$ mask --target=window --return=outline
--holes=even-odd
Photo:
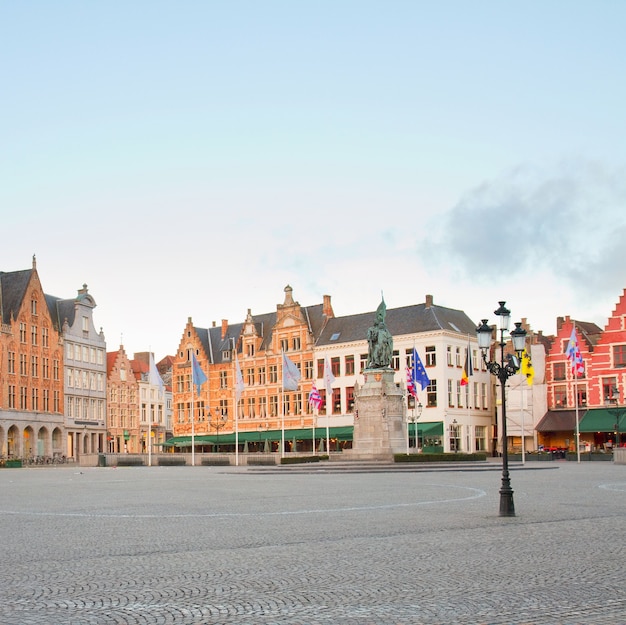
[[[230,361],[231,357],[231,353],[230,350],[224,350],[220,353],[222,353],[222,360],[225,361]]]
[[[8,407],[14,409],[16,406],[16,395],[15,386],[13,385],[9,385],[8,388]]]
[[[333,357],[331,360],[331,368],[332,374],[336,377],[340,376],[340,357]]]
[[[462,395],[461,391],[462,387],[460,381],[461,380],[457,380],[456,385],[456,394],[457,398],[456,403],[457,407],[462,407],[462,398],[461,400]],[[468,391],[469,389],[469,384],[468,386]]]
[[[33,378],[35,378],[39,377],[39,374],[38,357],[34,355],[32,356],[31,357],[31,374]]]
[[[332,413],[335,414],[341,414],[341,389],[337,388],[332,390],[332,404],[333,408]]]
[[[269,408],[270,416],[275,417],[278,415],[278,398],[276,395],[272,395],[269,399]]]
[[[585,385],[576,385],[575,393],[576,391],[577,401],[579,406],[587,406],[587,391]]]
[[[46,328],[42,328],[42,346],[47,348],[48,346],[49,348],[49,336],[48,329]]]
[[[555,381],[560,380],[566,380],[566,369],[565,362],[558,362],[553,364],[553,378]]]
[[[285,338],[280,340],[281,350],[281,351],[285,352],[289,351],[289,343],[288,339]]]
[[[42,408],[44,412],[49,412],[49,390],[47,389],[43,389],[43,404]]]
[[[31,344],[35,346],[38,344],[37,341],[37,334],[38,334],[37,330],[37,326],[33,325],[31,327]]]
[[[363,371],[367,366],[368,354],[361,354],[360,357],[360,370]],[[321,377],[323,376],[319,376],[317,377]]]
[[[346,390],[346,394],[347,412],[349,413],[353,413],[354,411],[354,406],[355,402],[354,397],[354,387],[347,387]]]
[[[25,323],[21,322],[19,327],[20,339],[20,343],[24,344],[28,341],[26,341],[26,336],[27,332]]]
[[[617,385],[615,377],[608,377],[606,378],[602,378],[602,383],[603,395],[604,403],[608,405],[617,404],[619,400],[619,397]]]
[[[251,418],[255,418],[255,397],[251,397],[247,399],[247,412],[249,417]]]
[[[42,374],[44,379],[49,379],[49,360],[47,357],[43,357],[42,362]]]
[[[264,366],[260,367],[259,367],[257,372],[258,374],[258,384],[261,385],[265,385],[266,383],[266,370]]]
[[[267,398],[265,397],[259,397],[259,417],[263,418],[267,417]]]
[[[554,403],[556,408],[562,408],[567,406],[567,393],[566,386],[562,385],[554,386]]]
[[[304,377],[309,380],[313,378],[313,361],[309,360],[304,362]]]
[[[448,404],[449,407],[454,407],[453,394],[453,381],[449,379],[447,382],[447,386]]]
[[[324,376],[324,359],[318,359],[317,362],[317,378],[323,378]]]
[[[89,319],[87,316],[83,316],[82,319],[82,328],[83,332],[89,332]]]
[[[246,346],[246,352],[248,357],[253,357],[255,354],[255,347],[254,343],[248,343]]]
[[[452,352],[452,348],[451,346],[447,346],[446,354],[447,356],[447,365],[449,366],[453,366],[453,359]]]
[[[457,367],[461,367],[462,366],[461,359],[461,351],[460,347],[457,346],[455,350],[455,363]]]
[[[292,340],[292,350],[295,351],[299,351],[301,348],[301,341],[300,337],[294,337]]]
[[[15,352],[9,351],[8,354],[8,373],[11,374],[15,374]]]
[[[626,367],[626,345],[613,345],[613,367],[618,368]]]
[[[298,394],[294,394],[293,398],[294,410],[294,414],[298,415],[302,414],[302,396],[299,392]]]
[[[33,315],[37,315],[37,301],[36,299],[32,299],[31,302],[31,314]]]
[[[436,366],[436,350],[435,346],[426,346],[425,351],[426,352],[425,357],[425,367],[432,367]]]
[[[487,383],[482,383],[481,388],[481,404],[483,409],[486,410],[488,409],[487,388]]]
[[[348,355],[350,356],[346,356],[344,361],[345,375],[354,375],[355,371],[355,362],[354,355]]]
[[[432,378],[426,390],[427,394],[427,407],[437,407],[437,380]]]
[[[255,371],[254,368],[247,368],[246,372],[247,384],[249,386],[253,386],[254,384],[255,374],[254,376]]]
[[[486,451],[487,447],[486,440],[486,426],[475,426],[474,433],[475,431],[475,451]]]
[[[25,354],[20,354],[20,375],[24,376],[28,375],[27,366],[27,355]]]
[[[54,359],[53,362],[53,379],[58,381],[59,379],[59,374],[60,364],[58,359]],[[55,412],[58,408],[58,405],[55,409]]]
[[[228,372],[226,371],[220,371],[219,374],[219,384],[221,389],[227,389],[228,387]]]
[[[400,361],[399,352],[398,350],[394,350],[392,356],[391,362],[391,366],[394,370],[398,371],[400,368]]]
[[[269,382],[270,384],[274,384],[278,382],[278,369],[277,365],[270,365],[269,368]]]
[[[27,409],[27,387],[20,387],[20,409],[25,410]]]

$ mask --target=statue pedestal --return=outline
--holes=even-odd
[[[403,391],[394,382],[394,370],[387,368],[382,369],[368,369],[364,371],[365,382],[362,386],[355,388],[355,407],[353,449],[343,451],[347,459],[360,460],[379,460],[392,461],[394,454],[406,451],[405,409]]]

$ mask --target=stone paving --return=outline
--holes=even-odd
[[[546,467],[511,465],[517,517],[498,517],[500,467],[478,471],[455,467],[360,469],[329,465],[273,468],[233,467],[40,468],[0,470],[0,522],[3,562],[0,572],[0,625],[195,625],[212,624],[275,625],[620,625],[626,624],[626,467],[606,462],[591,463],[555,462]]]

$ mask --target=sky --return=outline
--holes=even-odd
[[[375,310],[383,294],[388,309],[422,303],[428,293],[438,305],[464,310],[475,323],[486,317],[493,324],[499,300],[505,300],[514,320],[527,319],[533,329],[554,335],[558,315],[605,325],[626,286],[626,79],[626,3],[616,0],[467,1],[375,0],[186,0],[28,1],[0,0],[0,267],[1,272],[29,269],[34,255],[45,293],[71,299],[85,283],[96,302],[94,324],[105,333],[108,350],[153,351],[157,359],[176,353],[189,316],[197,327],[243,322],[249,308],[253,315],[271,312],[283,303],[286,284],[302,306],[317,305],[329,294],[336,317]]]

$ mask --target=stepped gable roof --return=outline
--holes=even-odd
[[[246,322],[228,324],[225,336],[221,337],[223,330],[221,325],[208,328],[193,327],[200,340],[204,350],[212,364],[219,364],[230,363],[233,359],[223,360],[222,352],[232,350],[232,339],[235,339],[235,343],[238,353],[241,353],[241,336]],[[259,351],[265,351],[270,347],[272,340],[272,331],[277,321],[277,312],[270,312],[251,316],[258,336],[262,339]],[[314,338],[320,334],[326,322],[326,318],[323,314],[323,303],[306,307],[301,305],[300,309],[312,333]]]
[[[35,269],[30,269],[11,272],[0,272],[0,314],[2,323],[10,324],[12,319],[16,317],[21,307],[26,290]]]
[[[464,335],[476,335],[476,325],[463,311],[429,304],[420,304],[391,309],[387,309],[385,320],[387,327],[393,336],[398,336],[429,332],[447,331]],[[367,331],[373,325],[377,313],[371,312],[329,319],[322,331],[316,345],[319,346],[363,340],[367,338]]]

